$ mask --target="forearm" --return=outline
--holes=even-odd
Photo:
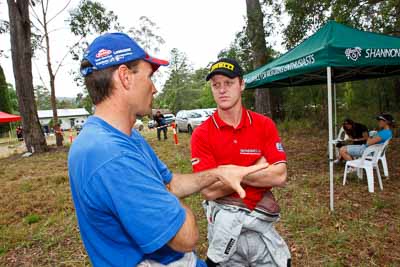
[[[374,137],[368,138],[367,143],[368,146],[373,145],[378,143],[382,140],[380,136],[376,136]]]
[[[269,167],[250,174],[244,177],[242,184],[249,185],[255,187],[280,187],[286,185],[287,172],[287,168],[286,163],[280,163],[269,165]]]
[[[172,179],[169,185],[169,190],[174,194],[179,197],[184,197],[201,190],[219,180],[230,187],[239,194],[241,198],[244,198],[246,194],[244,190],[241,185],[243,178],[247,175],[268,167],[268,163],[262,163],[251,166],[245,167],[241,166],[229,165],[223,165],[213,169],[202,172],[191,174],[175,174]]]
[[[205,171],[197,173],[189,174],[174,174],[173,178],[169,186],[170,192],[180,198],[183,198],[192,194],[198,192],[214,183],[218,180],[217,176],[211,171]]]
[[[220,181],[218,181],[205,188],[201,191],[201,193],[206,200],[215,200],[215,199],[229,195],[235,192],[232,188],[226,185]]]

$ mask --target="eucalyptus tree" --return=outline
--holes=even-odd
[[[33,152],[43,152],[48,150],[45,138],[38,118],[36,105],[34,99],[32,72],[32,67],[31,24],[29,12],[29,0],[8,0],[9,21],[10,29],[11,51],[14,75],[18,100],[19,111],[22,117],[22,123],[24,130],[24,140],[28,151]]]

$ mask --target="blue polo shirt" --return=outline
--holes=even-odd
[[[166,245],[176,234],[184,223],[186,214],[177,197],[166,190],[165,184],[169,183],[172,178],[172,174],[157,156],[149,145],[137,131],[133,130],[131,136],[127,136],[98,117],[93,116],[88,119],[79,135],[70,149],[68,163],[71,190],[82,239],[91,261],[94,266],[135,266],[144,259],[154,259],[163,264],[167,264],[181,258],[184,254],[174,251]]]
[[[392,137],[392,131],[389,129],[382,129],[377,132],[377,137],[378,135],[381,139],[382,140],[378,142],[378,144],[382,144],[383,143],[389,139],[393,138]]]

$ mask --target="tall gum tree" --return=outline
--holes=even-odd
[[[269,57],[265,39],[264,23],[263,19],[264,17],[259,0],[246,0],[247,14],[247,19],[248,23],[246,32],[251,45],[253,56],[253,70],[267,63]],[[275,108],[274,107],[272,94],[270,89],[262,88],[257,88],[255,92],[255,110],[260,113],[269,116],[273,118],[275,114],[274,113]]]
[[[46,142],[39,120],[37,113],[37,109],[35,101],[32,76],[32,65],[31,26],[29,12],[29,0],[8,0],[10,30],[11,50],[14,75],[20,113],[22,118],[22,123],[24,131],[24,139],[28,152],[44,152],[48,150]]]

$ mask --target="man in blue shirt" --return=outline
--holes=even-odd
[[[82,239],[93,266],[205,266],[205,262],[198,260],[193,252],[198,238],[198,230],[193,212],[178,200],[202,189],[219,180],[230,186],[244,198],[245,193],[240,183],[245,175],[267,167],[267,163],[251,167],[225,166],[195,174],[172,174],[138,132],[132,129],[138,115],[150,114],[153,95],[157,92],[151,79],[152,74],[162,65],[167,65],[168,62],[151,57],[130,37],[121,33],[109,33],[96,38],[86,51],[81,64],[81,72],[90,96],[96,107],[95,115],[90,117],[70,149],[68,161],[71,190]]]

